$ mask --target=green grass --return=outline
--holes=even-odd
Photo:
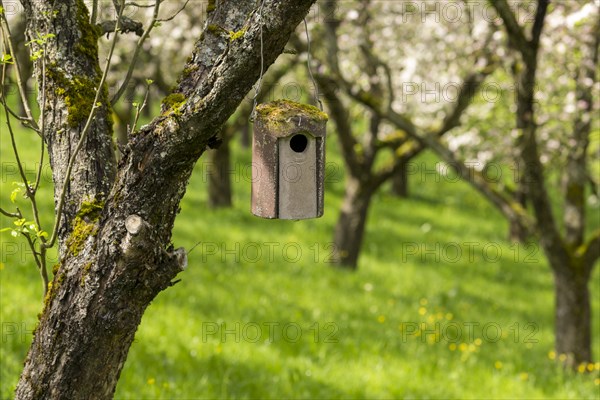
[[[567,398],[599,398],[600,370],[589,374],[565,372],[551,360],[553,344],[553,280],[542,253],[534,248],[512,247],[506,242],[507,224],[498,213],[465,184],[413,176],[411,200],[398,200],[382,189],[373,202],[358,272],[352,273],[332,268],[328,262],[333,229],[343,193],[343,178],[334,135],[329,136],[328,153],[331,175],[327,187],[325,217],[314,221],[268,221],[251,216],[249,209],[250,182],[244,169],[250,162],[248,151],[235,146],[234,209],[213,211],[206,207],[206,164],[201,160],[191,181],[174,231],[174,244],[188,249],[202,241],[190,254],[189,269],[180,275],[181,282],[160,295],[147,309],[122,373],[115,397],[123,399],[188,398]],[[3,233],[0,272],[0,297],[2,328],[0,380],[2,399],[12,396],[41,306],[40,280],[23,242]],[[8,137],[2,124],[0,155],[2,161],[1,204],[9,208],[8,196],[15,179]],[[33,165],[37,152],[36,138],[30,133],[18,132],[24,158]],[[43,191],[44,224],[51,226],[51,186],[47,183]],[[596,317],[600,308],[599,272],[596,267],[592,285],[593,313]],[[593,320],[594,355],[600,354],[600,328],[598,318]],[[598,207],[589,211],[590,225],[597,225]],[[420,159],[431,168],[436,159],[428,153]],[[0,228],[12,223],[3,217]],[[462,248],[462,256],[456,257],[457,245]],[[463,337],[452,340],[460,328]],[[26,210],[24,199],[18,202]]]

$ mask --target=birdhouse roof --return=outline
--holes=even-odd
[[[308,133],[315,137],[322,137],[325,133],[324,126],[328,119],[328,115],[312,105],[303,104],[287,100],[277,100],[273,102],[258,105],[256,109],[257,113],[256,122],[265,126],[271,136],[284,137],[303,131]]]

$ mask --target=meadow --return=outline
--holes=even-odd
[[[159,295],[146,312],[124,367],[115,397],[119,399],[262,398],[330,399],[335,398],[523,398],[600,399],[600,363],[582,366],[588,373],[565,371],[556,364],[560,355],[553,354],[553,279],[543,253],[536,244],[516,245],[507,242],[507,222],[466,184],[418,172],[412,177],[410,199],[398,199],[389,194],[387,186],[377,195],[372,206],[358,271],[350,272],[331,267],[332,234],[343,195],[344,171],[333,131],[328,138],[328,170],[325,214],[323,218],[303,221],[262,220],[250,214],[250,152],[233,143],[234,208],[215,210],[207,208],[207,163],[202,157],[190,182],[173,234],[173,243],[191,250],[188,269],[179,275],[181,282]],[[12,397],[42,304],[40,279],[23,239],[1,234],[0,293],[1,343],[0,398]],[[2,120],[0,153],[2,175],[0,199],[4,208],[11,209],[9,195],[18,179],[5,124]],[[19,146],[28,172],[34,172],[40,146],[33,133],[17,130]],[[594,355],[600,355],[600,271],[596,267],[592,282]],[[50,168],[45,167],[41,193],[44,226],[52,225]],[[427,152],[414,162],[431,170],[436,158]],[[588,213],[590,227],[600,225],[600,210],[597,204]],[[10,226],[12,220],[1,218],[0,228]],[[28,211],[26,200],[18,198],[17,205]]]

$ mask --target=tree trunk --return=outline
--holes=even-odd
[[[567,358],[566,363],[571,367],[592,361],[591,340],[591,328],[590,297],[588,285],[589,277],[585,272],[571,268],[567,273],[554,273],[555,289],[555,331],[556,335],[555,350],[558,355],[565,354]]]
[[[240,134],[240,143],[243,148],[246,149],[250,148],[251,139],[250,128],[249,124],[245,124],[242,128]]]
[[[186,250],[173,248],[171,241],[172,228],[195,163],[259,77],[261,69],[271,65],[283,50],[292,31],[307,13],[314,0],[265,0],[262,16],[254,12],[255,0],[239,0],[212,10],[207,22],[236,33],[245,27],[242,37],[231,41],[219,33],[206,31],[195,45],[194,52],[175,92],[184,101],[171,108],[164,106],[161,115],[132,135],[126,152],[116,169],[109,126],[107,90],[102,95],[88,139],[81,150],[70,177],[65,173],[68,156],[80,138],[80,130],[88,110],[74,100],[93,101],[94,91],[78,89],[99,75],[97,48],[85,47],[97,42],[84,2],[80,0],[56,0],[52,3],[23,0],[31,34],[60,31],[49,44],[46,53],[54,70],[50,71],[48,86],[54,93],[42,109],[48,119],[48,130],[44,132],[51,159],[58,198],[63,180],[71,184],[65,195],[67,207],[63,215],[64,229],[59,230],[61,261],[44,302],[44,308],[16,390],[16,399],[106,399],[112,397],[136,330],[146,308],[159,292],[173,285],[172,279],[187,266]],[[88,79],[84,71],[94,75]]]
[[[349,177],[346,187],[345,196],[334,232],[334,264],[338,265],[345,268],[356,269],[364,234],[369,206],[373,193],[364,183],[353,177]]]
[[[402,198],[408,198],[409,196],[408,189],[409,191],[408,180],[408,168],[409,160],[405,160],[403,159],[400,163],[398,172],[392,176],[392,181],[391,192],[396,196]]]
[[[518,219],[509,219],[509,230],[508,239],[510,242],[525,243],[529,236],[529,231],[524,225],[522,220]],[[527,205],[526,189],[527,191],[526,185],[521,178],[521,180],[519,180],[517,190],[514,196],[516,203],[521,205],[525,210]]]
[[[208,203],[211,208],[226,208],[232,206],[232,193],[231,176],[230,153],[230,143],[231,137],[226,131],[222,136],[222,142],[218,148],[210,151],[209,157],[208,184],[209,182],[208,193]]]

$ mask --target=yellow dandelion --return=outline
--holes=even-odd
[[[466,343],[461,343],[459,346],[459,350],[463,352],[467,350],[468,346],[467,347]]]
[[[482,344],[482,340],[480,338],[476,338],[474,342],[476,346],[481,346]]]
[[[579,365],[577,369],[579,373],[584,373],[586,370],[586,365],[587,364],[583,363]]]
[[[556,353],[554,351],[550,351],[548,354],[548,358],[551,360],[555,360],[556,358]]]
[[[426,314],[427,313],[427,309],[424,307],[420,307],[418,311],[421,316],[422,314],[422,316]]]
[[[2,271],[3,270],[5,266],[4,267],[4,263],[0,262],[0,271]]]
[[[565,354],[560,354],[558,358],[559,358],[559,361],[563,362],[567,359],[567,355]]]
[[[595,385],[600,385],[600,378],[596,378],[594,381]]]
[[[520,373],[520,378],[523,382],[524,381],[528,380],[528,374],[527,372],[524,372]]]
[[[147,384],[150,385],[154,385],[155,383],[155,379],[153,378],[148,378],[147,380]]]
[[[384,323],[386,318],[385,317],[384,315],[379,315],[377,319],[379,323]]]
[[[434,323],[435,321],[435,317],[433,315],[429,315],[427,319],[428,322],[430,323]]]
[[[423,307],[424,306],[428,304],[428,300],[426,298],[422,298],[420,301],[420,303]]]
[[[595,365],[592,363],[588,363],[587,368],[587,369],[589,372],[593,372],[595,368]]]
[[[501,361],[497,361],[494,363],[494,367],[499,370],[503,368],[503,363]]]
[[[440,320],[444,319],[444,314],[442,312],[438,312],[436,315],[436,317],[439,321]]]
[[[219,354],[222,352],[222,347],[219,343],[219,346],[218,344],[215,350],[216,353]]]
[[[453,318],[453,314],[451,313],[447,313],[445,317],[448,320],[452,320]]]
[[[596,362],[598,363],[595,363],[595,368],[596,370],[600,370],[600,362]]]
[[[473,344],[469,344],[468,346],[468,350],[471,352],[472,352],[476,351],[477,347]]]
[[[450,343],[452,344],[449,344],[449,350],[451,351],[455,351],[457,347],[458,346],[454,343]]]

